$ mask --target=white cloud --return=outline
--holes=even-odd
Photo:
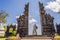
[[[19,18],[19,16],[16,16],[16,18]]]
[[[12,25],[17,25],[17,23],[12,23]]]
[[[49,9],[55,12],[59,12],[60,10],[60,1],[58,0],[54,1],[53,2],[51,1],[46,4],[49,4],[44,7],[47,9]]]
[[[36,23],[37,21],[33,18],[31,19],[29,19],[29,24]]]
[[[56,2],[60,3],[60,0],[56,0]]]

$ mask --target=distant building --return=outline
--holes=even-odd
[[[57,32],[58,35],[60,35],[60,24],[56,24]]]
[[[19,18],[17,18],[18,25],[18,28],[17,33],[19,33],[21,37],[24,37],[28,35],[28,17],[29,7],[29,3],[25,5],[25,11],[24,11],[22,16],[21,14]]]
[[[2,25],[1,23],[0,25],[0,37],[4,37],[5,35],[5,31],[3,26]]]
[[[55,32],[53,20],[55,19],[49,14],[45,13],[44,7],[42,2],[41,4],[39,1],[40,14],[40,18],[42,30],[42,35],[49,36],[53,36],[54,32]]]

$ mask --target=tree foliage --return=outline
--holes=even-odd
[[[60,11],[57,13],[60,14]]]
[[[7,22],[6,18],[8,15],[8,13],[2,10],[0,12],[0,23],[3,22],[1,23],[6,23]]]

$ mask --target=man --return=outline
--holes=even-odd
[[[37,28],[36,24],[34,24],[33,29],[33,35],[37,35],[37,31],[38,27]]]

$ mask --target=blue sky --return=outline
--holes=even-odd
[[[50,1],[53,2],[57,0],[0,0],[0,10],[4,10],[8,12],[9,13],[9,17],[7,17],[7,24],[16,23],[17,23],[16,18],[16,16],[20,16],[24,11],[25,3],[26,5],[29,1],[29,14],[30,18],[28,19],[32,19],[32,18],[36,20],[37,22],[36,23],[38,27],[38,30],[37,31],[39,36],[41,33],[41,27],[40,22],[40,18],[39,14],[40,16],[39,11],[39,6],[38,2],[41,2],[45,5],[43,6],[48,6],[47,2],[48,4]],[[55,12],[48,8],[49,9],[45,9],[47,13],[48,13],[54,17],[55,19],[54,20],[54,24],[58,23],[59,25],[60,21],[60,14],[57,14],[57,12]],[[29,34],[32,34],[33,26],[34,23],[30,24],[29,25]]]

